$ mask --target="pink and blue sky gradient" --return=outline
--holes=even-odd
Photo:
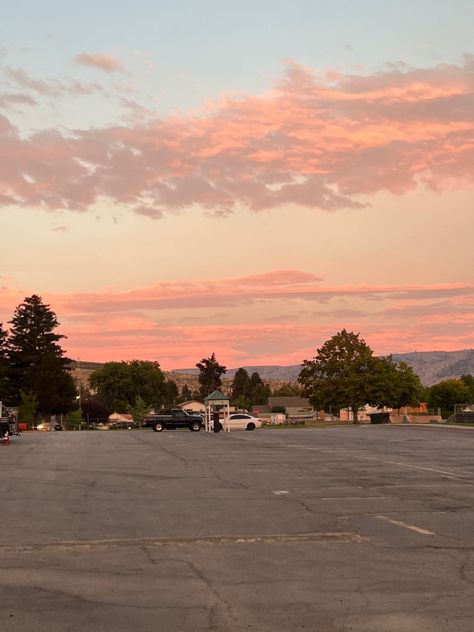
[[[227,367],[248,364],[293,364],[313,355],[316,348],[342,327],[360,332],[377,353],[474,348],[474,50],[472,46],[473,3],[415,0],[411,2],[247,1],[145,2],[84,2],[74,9],[59,1],[21,0],[5,9],[0,34],[0,321],[5,323],[25,296],[37,292],[58,313],[69,357],[100,361],[140,358],[159,361],[165,369],[189,366],[213,352]]]

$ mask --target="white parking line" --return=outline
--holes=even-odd
[[[392,519],[382,515],[379,515],[374,518],[384,521],[393,525],[408,529],[414,531],[423,535],[436,535],[435,533],[426,529],[400,521]]]
[[[339,455],[352,457],[352,458],[380,463],[394,465],[408,469],[432,472],[458,479],[465,480],[465,477],[472,477],[472,473],[462,471],[457,473],[440,469],[421,466],[394,461],[359,455],[352,452],[350,452],[339,450],[294,444],[289,445],[296,448],[330,453]]]

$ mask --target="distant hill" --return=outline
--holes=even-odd
[[[402,354],[393,354],[394,360],[407,362],[419,376],[423,384],[429,386],[442,380],[467,374],[474,374],[474,348],[465,350],[445,352],[441,351],[417,352]]]
[[[398,354],[393,353],[393,359],[397,361],[405,361],[419,376],[423,384],[429,386],[442,380],[467,374],[474,374],[474,348],[465,350],[445,352],[441,351],[417,352]],[[265,365],[248,365],[243,367],[249,374],[257,371],[262,379],[283,382],[295,382],[301,369],[301,364],[287,366]],[[188,369],[175,369],[170,373],[196,375],[199,371],[195,368]],[[227,369],[226,378],[233,378],[237,368]]]
[[[411,366],[424,385],[429,386],[442,380],[467,374],[474,374],[474,348],[465,350],[445,352],[441,351],[417,352],[398,354],[393,353],[393,359],[397,361],[404,361]],[[262,379],[274,383],[295,382],[301,369],[300,364],[286,366],[270,365],[247,365],[243,367],[248,373],[258,372]],[[166,377],[175,380],[181,388],[185,382],[192,388],[197,388],[198,368],[183,368],[165,372]],[[95,370],[102,368],[103,363],[81,361],[80,363],[72,362],[73,376],[86,386],[89,375]],[[237,368],[227,369],[225,376],[226,382],[233,379]]]
[[[225,374],[225,378],[233,378],[238,368],[244,368],[250,375],[254,372],[259,373],[260,377],[265,380],[272,380],[282,382],[296,381],[299,373],[301,369],[301,365],[296,365],[287,366],[271,365],[245,365],[242,367],[227,369]],[[198,368],[185,368],[183,369],[175,369],[170,372],[173,374],[179,374],[198,375]]]

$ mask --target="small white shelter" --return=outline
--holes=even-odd
[[[225,431],[230,432],[229,415],[229,410],[230,398],[225,395],[219,390],[216,390],[207,396],[204,400],[206,407],[205,428],[207,432],[211,432],[213,429],[213,424],[219,422],[223,411],[223,415],[222,424]]]

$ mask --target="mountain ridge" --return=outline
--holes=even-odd
[[[420,378],[423,384],[428,386],[445,379],[456,377],[469,373],[474,374],[474,348],[455,351],[435,351],[400,353],[391,353],[393,360],[406,362]],[[241,366],[249,373],[258,372],[261,378],[265,380],[272,380],[284,382],[292,382],[296,381],[302,365],[298,364],[295,365],[245,365]],[[170,374],[198,375],[198,368],[171,369]],[[226,371],[226,378],[233,378],[237,368],[231,368]]]

